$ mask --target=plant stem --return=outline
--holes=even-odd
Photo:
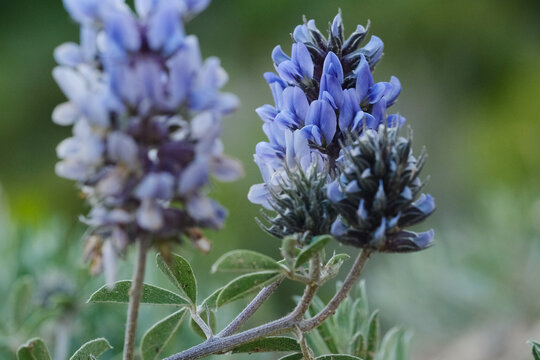
[[[314,281],[305,288],[304,293],[300,301],[293,311],[284,317],[263,325],[232,335],[222,337],[218,336],[213,337],[198,345],[169,357],[163,360],[195,360],[211,354],[217,354],[226,352],[241,344],[263,337],[280,333],[293,331],[299,328],[302,332],[306,332],[318,326],[332,314],[334,313],[339,305],[345,298],[351,288],[358,279],[363,268],[371,253],[369,250],[364,250],[358,256],[354,264],[346,278],[343,285],[323,310],[313,318],[307,320],[303,320],[304,315],[313,299],[319,287],[318,283],[320,275],[320,263],[317,255],[311,261],[311,276]]]
[[[209,339],[213,337],[213,333],[209,326],[206,323],[200,316],[196,311],[191,311],[191,316],[193,320],[201,329],[204,333],[207,339]]]
[[[295,330],[299,345],[300,345],[303,357],[303,360],[315,360],[315,358],[312,350],[309,346],[306,339],[305,335],[306,334],[301,331],[299,327],[297,326]]]
[[[224,353],[239,345],[261,337],[292,331],[302,320],[319,287],[318,282],[320,278],[321,271],[320,266],[320,257],[317,255],[311,259],[310,266],[310,271],[311,283],[305,287],[304,293],[300,301],[293,311],[287,315],[281,318],[271,322],[245,331],[237,334],[227,336],[223,336],[218,335],[198,345],[179,353],[166,358],[165,360],[194,360],[211,354]]]
[[[123,360],[133,360],[134,354],[136,335],[138,316],[146,265],[146,258],[148,247],[144,239],[140,238],[137,242],[137,257],[135,261],[134,268],[133,280],[130,292],[130,298],[127,316],[125,333],[124,346]]]
[[[316,315],[310,319],[302,321],[299,325],[302,332],[307,332],[323,323],[328,317],[334,314],[338,307],[348,294],[351,289],[357,281],[365,264],[370,257],[371,251],[369,250],[363,250],[356,259],[342,286],[327,305]]]
[[[275,291],[285,278],[284,276],[280,276],[276,281],[269,285],[263,288],[258,294],[238,316],[217,335],[219,337],[225,337],[233,334],[259,309],[268,299]]]

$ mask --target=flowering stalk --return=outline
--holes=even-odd
[[[134,267],[134,276],[131,289],[129,293],[130,297],[128,309],[126,325],[124,341],[124,345],[123,360],[133,360],[134,356],[135,343],[139,309],[145,272],[148,247],[147,242],[143,239],[139,239],[137,242],[137,256]]]
[[[237,109],[238,101],[234,95],[220,92],[228,77],[217,58],[201,59],[197,37],[185,35],[184,24],[208,5],[209,0],[135,0],[135,11],[122,0],[64,0],[65,7],[81,28],[80,44],[66,43],[55,49],[55,58],[60,65],[53,70],[53,76],[69,101],[56,107],[53,113],[53,121],[60,125],[73,125],[73,136],[61,142],[56,149],[60,161],[55,165],[58,176],[76,181],[91,207],[90,214],[82,219],[89,227],[85,253],[94,275],[104,270],[109,287],[114,285],[117,259],[133,243],[138,243],[138,253],[130,292],[123,360],[133,360],[138,312],[143,284],[146,254],[153,245],[168,258],[169,244],[188,239],[204,252],[210,249],[199,228],[219,229],[223,224],[228,211],[208,196],[207,186],[213,177],[223,181],[232,181],[242,175],[242,167],[238,162],[225,156],[220,138],[222,117]]]

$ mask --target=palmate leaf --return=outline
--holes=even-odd
[[[181,290],[194,305],[196,303],[197,293],[197,286],[195,277],[192,269],[188,261],[179,255],[173,254],[170,262],[165,261],[159,253],[157,256],[157,263],[159,268],[179,290]]]
[[[329,235],[321,235],[313,238],[312,242],[307,246],[303,248],[297,258],[295,263],[295,267],[298,267],[306,263],[312,257],[317,253],[322,250],[333,237]]]
[[[329,355],[324,355],[317,357],[316,356],[316,360],[362,360],[364,359],[355,356],[343,354],[327,354]]]
[[[17,360],[51,360],[50,355],[48,350],[45,344],[41,339],[37,338],[33,338],[19,348],[17,352]]]
[[[267,285],[277,279],[280,275],[280,273],[275,271],[266,271],[262,272],[252,273],[243,275],[233,280],[227,284],[219,294],[216,301],[216,306],[220,307],[228,303],[247,296]]]
[[[108,285],[102,287],[92,294],[88,301],[91,303],[129,303],[129,294],[131,287],[132,281],[128,280],[123,280],[115,283],[111,289]],[[164,305],[186,306],[190,304],[189,301],[170,291],[159,287],[147,284],[143,284],[141,303],[145,304]]]
[[[219,272],[254,272],[266,270],[278,270],[281,268],[277,261],[266,255],[250,250],[234,250],[223,255],[216,261],[212,267],[212,273]]]
[[[69,360],[93,360],[93,358],[97,358],[108,350],[113,348],[105,338],[99,338],[88,342],[81,346]]]
[[[301,350],[299,345],[295,338],[275,336],[255,340],[241,345],[233,349],[231,353],[249,353],[272,352],[297,351]]]
[[[160,321],[151,327],[143,336],[141,343],[141,354],[143,360],[155,360],[160,354],[173,336],[179,328],[186,315],[186,309],[182,309],[178,311]]]

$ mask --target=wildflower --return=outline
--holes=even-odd
[[[360,134],[365,127],[376,130],[381,123],[402,123],[406,120],[398,115],[386,116],[386,109],[395,102],[401,90],[399,80],[393,76],[389,82],[374,83],[371,71],[382,56],[383,42],[374,35],[368,43],[362,46],[367,30],[360,25],[349,38],[345,40],[341,15],[339,13],[333,21],[327,38],[317,29],[313,20],[297,26],[293,34],[294,42],[290,58],[278,45],[274,50],[272,56],[277,73],[266,73],[265,78],[272,91],[275,105],[264,105],[256,110],[263,122],[263,129],[269,141],[257,144],[254,158],[261,171],[265,183],[252,186],[248,196],[251,201],[270,209],[271,188],[277,191],[282,178],[286,178],[286,166],[292,171],[296,169],[306,172],[311,163],[317,163],[320,171],[326,169],[332,177],[336,171],[335,163],[340,151],[340,142],[344,140],[346,133]]]
[[[332,234],[341,242],[362,248],[367,248],[383,252],[408,252],[422,250],[430,246],[433,238],[433,230],[417,234],[403,229],[425,220],[435,209],[435,204],[431,195],[420,194],[423,184],[418,176],[426,160],[424,151],[417,159],[412,155],[411,136],[407,139],[398,135],[398,128],[381,125],[378,130],[367,130],[358,136],[352,136],[344,147],[342,156],[338,161],[341,170],[340,176],[327,187],[328,198],[333,202],[339,216],[332,226]]]
[[[54,109],[53,119],[58,125],[73,126],[73,136],[61,142],[56,150],[61,161],[55,167],[59,176],[76,181],[93,209],[83,220],[90,228],[88,253],[93,264],[116,266],[112,254],[121,252],[136,238],[148,238],[155,242],[178,241],[183,236],[190,239],[197,228],[220,228],[226,216],[226,210],[207,195],[207,186],[212,176],[222,181],[233,181],[242,174],[241,164],[225,156],[220,138],[222,117],[234,111],[238,103],[236,96],[220,91],[228,79],[217,58],[202,59],[197,38],[184,33],[184,22],[207,7],[209,0],[135,0],[136,13],[121,0],[64,0],[65,6],[75,21],[81,25],[81,44],[65,43],[55,50],[55,57],[59,65],[53,72],[54,77],[69,101]]]

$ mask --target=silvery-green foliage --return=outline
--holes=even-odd
[[[528,342],[532,347],[532,353],[534,360],[540,360],[540,343],[533,341],[528,341]]]
[[[316,354],[343,354],[356,356],[364,360],[408,360],[409,346],[411,336],[410,332],[397,328],[392,328],[381,336],[378,311],[370,312],[366,294],[365,283],[361,282],[340,305],[335,314],[322,324],[319,328],[315,329],[308,334],[308,341],[314,350]],[[312,316],[326,305],[320,298],[316,298],[309,310]]]
[[[17,360],[51,360],[51,356],[47,347],[43,340],[39,338],[32,338],[18,348],[17,353]],[[104,353],[112,348],[108,341],[103,338],[97,338],[99,339],[92,340],[82,345],[68,360],[96,360]]]

